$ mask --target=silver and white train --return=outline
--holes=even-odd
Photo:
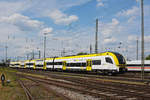
[[[128,71],[141,71],[141,65],[142,67],[141,62],[141,60],[135,60],[133,61],[127,61],[127,67]],[[144,63],[144,71],[149,72],[150,70],[150,60],[145,60]]]

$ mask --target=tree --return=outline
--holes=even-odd
[[[150,56],[149,54],[146,58],[146,60],[150,60]]]

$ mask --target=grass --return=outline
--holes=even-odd
[[[13,69],[8,68],[4,68],[0,67],[0,75],[2,75],[2,73],[5,75],[5,86],[2,86],[1,81],[0,82],[0,100],[26,100],[26,96],[23,90],[20,86],[16,80],[17,78],[16,74],[15,74],[17,71]],[[6,81],[9,80],[10,80],[10,83],[7,83]]]

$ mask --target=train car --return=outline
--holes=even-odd
[[[128,71],[141,71],[141,60],[136,60],[132,61],[127,61],[127,67]],[[150,70],[150,60],[145,60],[144,63],[144,71],[149,72]]]
[[[46,69],[49,70],[54,70],[54,59],[56,58],[47,58],[45,59],[46,65]]]
[[[23,68],[31,69],[35,69],[35,64],[36,60],[26,60],[24,63],[25,67]]]
[[[35,69],[44,69],[44,60],[42,59],[39,59],[35,60]]]
[[[20,61],[16,61],[14,62],[10,62],[9,67],[14,68],[20,68],[21,61],[20,63]]]
[[[10,62],[9,67],[14,68],[15,68],[15,62]]]
[[[125,72],[126,70],[126,62],[124,58],[121,54],[114,52],[104,52],[106,53],[94,54],[85,55],[73,56],[65,57],[51,58],[47,58],[46,61],[46,68],[48,69],[55,70],[72,71],[92,71],[102,73],[106,73],[110,75],[116,73]]]
[[[63,70],[63,66],[65,62],[64,59],[63,59],[60,57],[56,58],[50,59],[47,61],[50,63],[46,63],[46,69],[49,65],[50,67],[51,70],[59,71],[62,71]],[[51,69],[51,68],[52,68],[53,69]]]
[[[20,61],[20,68],[22,68],[22,70],[25,66],[25,62],[24,61]]]

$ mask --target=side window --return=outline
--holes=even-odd
[[[67,63],[66,66],[70,66],[70,63]]]
[[[81,65],[81,63],[75,63],[75,66],[80,67]]]
[[[94,65],[101,65],[101,60],[93,60],[92,63]]]
[[[113,64],[112,59],[108,57],[105,58],[107,63],[109,63]]]
[[[64,66],[68,65],[67,64],[65,61],[61,64]]]
[[[48,62],[45,64],[49,65],[53,65],[53,62]]]
[[[86,67],[86,63],[82,63],[82,66],[85,67]]]

